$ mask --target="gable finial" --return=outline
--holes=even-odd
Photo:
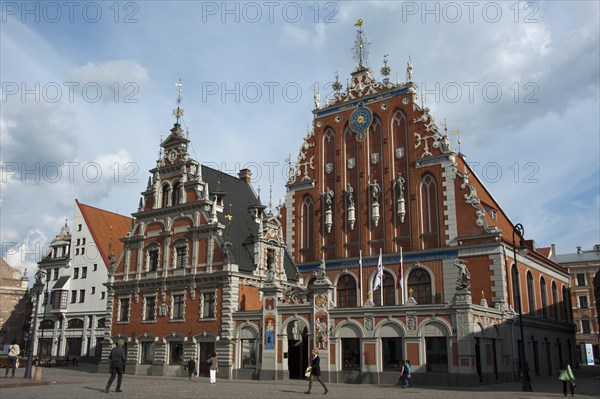
[[[366,69],[367,59],[369,52],[368,47],[370,43],[368,43],[366,35],[362,29],[363,19],[358,19],[354,26],[358,27],[357,31],[356,38],[353,50],[354,54],[354,60],[358,62],[358,70]]]
[[[182,88],[183,86],[181,78],[180,78],[178,83],[176,83],[177,91],[178,91],[178,95],[176,100],[177,108],[173,109],[172,113],[176,118],[176,124],[179,124],[179,120],[183,117],[184,111],[180,106],[182,101]]]

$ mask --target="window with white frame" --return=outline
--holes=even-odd
[[[148,296],[144,298],[145,303],[144,306],[144,321],[155,321],[156,319],[156,297],[154,296]]]
[[[591,333],[591,327],[590,320],[581,320],[582,328],[582,333],[587,334]]]
[[[147,270],[153,272],[151,271],[155,271],[158,269],[159,261],[159,250],[157,245],[148,248],[147,257]]]
[[[118,321],[122,322],[126,322],[129,321],[129,316],[130,302],[129,298],[120,298],[119,301],[119,310],[118,314],[119,316]]]
[[[577,285],[578,286],[585,286],[586,284],[585,274],[583,273],[579,273],[576,275]]]
[[[172,295],[172,303],[171,316],[171,320],[184,320],[185,308],[184,293],[180,294],[176,294]]]
[[[214,318],[215,316],[215,293],[213,292],[203,293],[202,304],[202,317],[205,318]]]
[[[583,295],[578,297],[579,301],[579,307],[582,309],[586,309],[590,306],[588,304],[588,300],[587,296]]]
[[[175,249],[176,253],[176,263],[175,267],[178,268],[185,268],[187,264],[187,246],[185,242],[184,243],[178,244]]]

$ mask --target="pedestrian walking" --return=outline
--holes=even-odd
[[[8,378],[9,370],[10,369],[12,369],[12,373],[11,378],[15,378],[15,372],[17,367],[18,357],[20,354],[20,348],[16,340],[14,340],[9,350],[8,357],[8,363],[6,369],[5,378]]]
[[[563,385],[563,393],[566,398],[567,395],[567,386],[571,392],[571,396],[575,396],[575,377],[571,368],[569,364],[563,361],[560,366],[559,375],[559,380],[561,380]]]
[[[195,358],[193,357],[191,357],[187,363],[187,368],[189,376],[189,380],[192,380],[192,377],[196,375],[196,365]]]
[[[210,383],[215,385],[216,381],[216,377],[218,370],[218,360],[216,356],[217,356],[215,352],[211,353],[211,356],[208,361],[209,365],[210,379]]]
[[[109,356],[110,364],[110,371],[111,375],[107,383],[106,388],[103,392],[108,393],[111,385],[117,375],[117,383],[116,392],[122,392],[121,388],[122,378],[126,361],[126,356],[125,352],[123,348],[124,342],[121,338],[117,342],[117,346],[112,349]]]
[[[410,385],[409,381],[412,377],[411,373],[411,369],[409,360],[403,360],[401,366],[400,379],[402,384],[403,384],[402,388],[408,388]]]
[[[328,390],[321,378],[320,362],[320,358],[318,355],[318,349],[316,348],[312,350],[312,357],[309,381],[309,386],[307,391],[305,393],[310,395],[313,382],[313,378],[316,378],[323,387],[324,389],[324,394],[328,394]]]

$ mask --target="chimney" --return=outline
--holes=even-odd
[[[580,246],[575,247],[577,248],[577,252],[579,255],[582,251],[581,250],[582,247]]]
[[[550,256],[552,256],[556,255],[556,249],[555,244],[551,244],[551,251]]]
[[[238,175],[240,179],[247,183],[250,183],[252,174],[251,170],[246,168],[247,169],[241,169]]]
[[[594,247],[595,252],[600,252],[600,244],[596,244]]]

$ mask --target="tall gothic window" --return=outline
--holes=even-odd
[[[412,297],[416,300],[418,304],[428,304],[432,303],[432,294],[431,279],[429,274],[425,270],[421,268],[417,268],[411,272],[408,278],[407,283],[407,287],[410,294],[412,289]]]
[[[357,307],[357,286],[356,281],[353,276],[349,274],[345,274],[338,280],[337,285],[337,307]]]
[[[544,277],[541,277],[540,284],[542,312],[544,318],[548,318],[548,305],[547,290],[546,283]]]
[[[520,291],[518,274],[517,267],[514,263],[511,269],[512,287],[513,304],[513,308],[516,309],[519,305],[518,300],[519,300],[518,296]]]
[[[438,208],[437,185],[433,175],[426,174],[422,179],[420,185],[420,212],[421,233],[422,249],[434,248],[438,246]]]
[[[301,221],[302,236],[301,240],[302,244],[303,260],[308,261],[313,259],[314,231],[314,223],[315,217],[314,212],[314,201],[310,196],[306,196],[302,202]]]
[[[535,315],[535,292],[534,287],[533,276],[531,272],[527,272],[527,284],[528,298],[529,314],[531,315]]]
[[[383,302],[384,306],[390,306],[395,304],[395,284],[393,276],[388,272],[384,270],[383,277]],[[373,292],[373,300],[376,305],[381,305],[381,287]]]

